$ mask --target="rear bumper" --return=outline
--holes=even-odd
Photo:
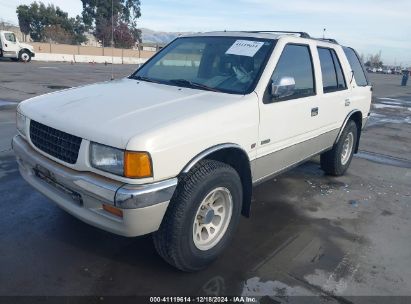
[[[106,231],[125,236],[134,236],[143,235],[158,230],[169,203],[177,184],[177,178],[156,183],[141,185],[124,184],[89,172],[79,172],[61,165],[43,156],[34,150],[21,136],[17,135],[13,139],[13,149],[16,155],[19,166],[20,173],[26,181],[69,213],[83,221]],[[118,217],[107,212],[102,208],[103,204],[109,204],[121,209],[124,217]]]

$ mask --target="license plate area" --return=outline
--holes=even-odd
[[[33,169],[35,176],[58,190],[71,197],[72,200],[77,204],[81,206],[83,205],[83,201],[81,195],[78,193],[57,182],[52,172],[51,172],[47,169],[39,165],[36,165]]]

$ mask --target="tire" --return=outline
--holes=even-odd
[[[31,53],[25,50],[21,50],[23,51],[20,51],[19,56],[19,60],[22,62],[30,62],[31,60]]]
[[[214,261],[227,246],[235,231],[239,221],[242,204],[242,186],[240,178],[233,168],[222,162],[211,160],[203,160],[193,167],[191,171],[181,178],[158,231],[153,234],[154,245],[159,255],[170,264],[182,271],[191,272],[201,270]],[[231,204],[231,213],[229,206]]]
[[[321,168],[326,174],[334,176],[342,176],[347,170],[351,162],[353,156],[356,143],[357,143],[358,131],[356,123],[352,120],[349,120],[340,137],[338,141],[331,150],[321,154],[320,160]]]

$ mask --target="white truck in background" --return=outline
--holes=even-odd
[[[16,36],[13,32],[7,31],[0,31],[0,57],[9,58],[14,61],[19,61],[30,62],[31,58],[35,56],[34,50],[32,46],[24,43],[19,42]]]

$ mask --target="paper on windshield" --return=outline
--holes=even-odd
[[[236,40],[232,46],[226,51],[226,54],[237,55],[244,56],[253,57],[256,53],[264,44],[264,42],[257,41],[241,40]]]

